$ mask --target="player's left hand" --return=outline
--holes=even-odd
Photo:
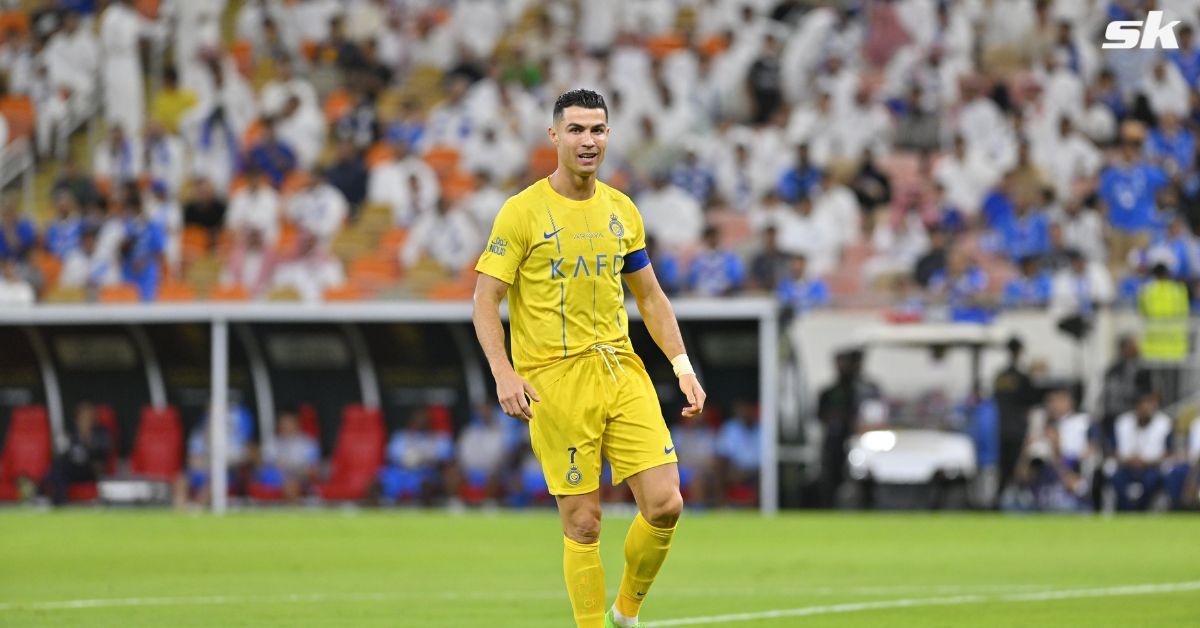
[[[706,394],[700,384],[696,375],[692,374],[681,375],[679,379],[680,388],[687,399],[689,406],[683,409],[682,416],[694,416],[703,411]]]

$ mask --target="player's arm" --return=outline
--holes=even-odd
[[[501,280],[479,272],[473,300],[473,321],[478,339],[485,354],[497,385],[497,395],[502,408],[508,415],[529,420],[534,417],[525,393],[536,402],[541,400],[530,384],[518,375],[509,361],[505,347],[505,334],[499,314],[499,307],[510,285]]]
[[[706,396],[688,360],[681,334],[672,306],[661,288],[650,264],[647,264],[639,269],[625,274],[624,279],[635,299],[646,326],[657,345],[670,360],[679,378],[679,386],[690,405],[681,412],[686,416],[694,416],[703,410]]]

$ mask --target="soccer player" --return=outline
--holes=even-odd
[[[653,340],[671,361],[688,405],[682,412],[687,417],[701,412],[706,397],[690,364],[671,305],[658,284],[646,252],[643,220],[628,196],[596,180],[609,137],[607,106],[602,96],[589,90],[572,90],[557,98],[548,134],[558,153],[557,170],[509,199],[497,214],[486,248],[475,267],[479,274],[474,297],[474,324],[497,385],[498,398],[506,414],[529,421],[532,448],[541,463],[549,491],[556,497],[564,534],[564,575],[576,623],[581,627],[637,626],[640,607],[668,552],[682,506],[676,453],[652,383],[630,343],[621,279],[628,284]],[[611,463],[614,485],[627,480],[639,509],[624,544],[625,566],[616,602],[605,616],[605,582],[599,550],[601,455]],[[508,294],[514,363],[509,364],[498,304]]]

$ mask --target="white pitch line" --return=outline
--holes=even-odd
[[[1031,602],[1078,598],[1153,594],[1200,590],[1200,581],[1174,583],[1129,585],[1100,588],[1029,591],[1041,585],[938,585],[927,587],[849,587],[840,590],[834,587],[797,588],[789,590],[766,590],[771,594],[796,594],[847,595],[905,591],[917,594],[922,591],[946,593],[960,591],[965,595],[844,603],[769,611],[667,620],[651,622],[647,626],[678,626],[853,612],[922,606],[953,605],[987,602]],[[20,603],[0,603],[0,611],[43,611],[130,607],[288,603],[366,602],[381,602],[411,599],[477,600],[556,599],[563,597],[560,591],[486,591],[464,592],[446,591],[431,593],[397,592],[302,593],[296,594],[180,596],[81,599]],[[717,594],[717,589],[664,589],[658,594],[665,597]],[[972,591],[1010,592],[1003,595],[964,594]]]
[[[416,591],[231,595],[140,597],[60,600],[20,603],[0,603],[0,612],[18,610],[60,610],[154,606],[223,605],[280,603],[363,602],[399,601],[408,599],[475,600],[539,600],[564,598],[566,593],[556,590],[494,591],[452,591],[422,592]],[[940,585],[918,586],[808,587],[742,587],[726,588],[708,587],[663,588],[656,591],[656,597],[709,597],[718,595],[748,597],[766,595],[793,596],[841,596],[904,594],[931,594],[1019,592],[1036,593],[1052,588],[1047,585]],[[609,597],[615,597],[616,589],[608,591]]]
[[[951,597],[902,599],[871,602],[849,603],[747,613],[672,619],[645,623],[650,628],[722,623],[805,616],[927,606],[961,605],[991,602],[1016,603],[1085,598],[1160,594],[1200,590],[1200,581],[1173,583],[1128,585],[1097,588],[1062,590],[992,596],[984,595],[968,595]]]

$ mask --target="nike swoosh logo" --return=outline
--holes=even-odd
[[[664,446],[664,454],[668,454],[672,453],[675,449],[675,446],[670,446],[672,447],[668,448]]]
[[[544,231],[544,238],[547,239],[554,237],[561,231],[565,228],[564,226],[564,228],[560,228],[552,232],[546,233]]]
[[[645,592],[638,592],[635,594],[639,597],[643,597],[645,594]]]

